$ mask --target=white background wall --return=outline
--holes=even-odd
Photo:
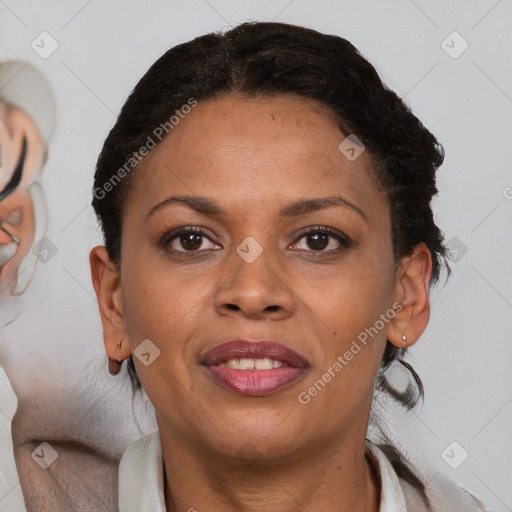
[[[43,176],[50,217],[48,236],[58,247],[58,253],[46,266],[52,280],[51,301],[56,310],[78,315],[83,311],[96,312],[87,258],[90,248],[101,241],[90,202],[94,165],[103,141],[127,95],[152,62],[169,47],[203,33],[248,19],[271,20],[300,24],[348,38],[374,64],[385,81],[412,106],[414,112],[445,146],[446,160],[439,173],[440,194],[435,203],[436,217],[449,240],[456,236],[468,251],[454,266],[454,275],[447,285],[433,296],[432,318],[425,335],[411,350],[410,360],[425,384],[426,398],[424,407],[395,426],[391,417],[387,423],[396,438],[408,444],[408,449],[427,456],[433,466],[469,489],[497,511],[512,511],[512,223],[512,142],[512,4],[511,0],[451,1],[436,0],[344,1],[269,0],[249,1],[221,0],[162,1],[82,0],[52,1],[4,0],[0,2],[0,60],[18,59],[30,62],[46,75],[57,97],[57,127]],[[0,379],[0,510],[15,512],[22,510],[10,443],[10,422],[17,402],[3,374]],[[29,45],[43,31],[48,31],[60,46],[48,59],[42,59]],[[457,31],[470,45],[456,60],[448,55],[440,45],[451,32]],[[453,453],[456,460],[466,450],[470,457],[455,470],[448,466],[441,454],[454,440],[459,444]],[[98,322],[90,328],[90,339],[102,340]]]

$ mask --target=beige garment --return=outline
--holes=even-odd
[[[137,441],[128,447],[121,460],[119,470],[119,512],[166,512],[164,495],[163,476],[164,465],[159,431]],[[367,439],[365,445],[366,451],[372,458],[379,472],[381,484],[381,495],[379,512],[428,512],[415,489],[397,476],[389,460],[379,447]],[[439,473],[427,486],[427,492],[433,506],[433,512],[494,512],[484,506],[478,499]],[[188,511],[201,510],[200,504],[191,503]]]

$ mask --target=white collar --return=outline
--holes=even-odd
[[[163,465],[163,454],[159,432],[157,431],[131,444],[124,453],[119,465],[119,512],[166,512],[164,494]],[[366,438],[365,449],[375,462],[379,472],[381,483],[381,498],[379,512],[407,512],[405,497],[398,478],[391,464],[383,452],[374,444]]]
[[[135,442],[128,447],[122,456],[119,467],[119,512],[166,512],[164,493],[164,486],[163,471],[164,467],[162,447],[159,432],[157,431]]]
[[[397,475],[394,470],[393,466],[384,453],[377,445],[366,439],[365,444],[365,450],[370,456],[374,462],[380,476],[381,492],[379,512],[407,512],[406,499]]]

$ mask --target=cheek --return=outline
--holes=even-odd
[[[186,383],[187,375],[183,373],[183,350],[186,339],[183,330],[183,320],[186,315],[185,301],[181,293],[176,293],[173,283],[173,279],[168,276],[164,279],[153,267],[145,268],[140,265],[135,267],[123,288],[126,327],[137,374],[149,399],[158,410],[163,410],[170,405],[174,408],[185,405],[180,402],[180,388],[189,387]]]
[[[392,256],[390,250],[374,254],[356,253],[348,264],[332,274],[326,287],[322,290],[317,290],[316,301],[318,308],[330,329],[344,339],[356,337],[359,332],[372,325],[390,306],[394,288],[394,268]]]
[[[178,349],[177,344],[168,341],[179,339],[179,332],[186,320],[187,313],[191,308],[186,306],[190,303],[188,299],[190,291],[190,286],[182,287],[172,275],[159,273],[154,267],[144,269],[140,266],[131,277],[128,286],[123,287],[125,310],[126,325],[133,351],[142,340],[149,339],[158,346],[161,350]]]
[[[323,322],[329,327],[321,337],[321,342],[315,354],[316,363],[310,376],[298,392],[298,402],[305,407],[312,416],[325,418],[325,429],[338,428],[351,418],[370,404],[373,394],[375,377],[379,367],[386,341],[387,326],[394,315],[386,315],[390,306],[392,288],[390,280],[384,280],[377,265],[372,273],[366,265],[365,272],[348,272],[343,276],[331,281],[328,297],[325,301],[325,294],[319,294],[317,304],[321,304]]]
[[[321,344],[321,351],[317,351],[314,358],[318,364],[304,389],[303,402],[309,400],[318,410],[326,412],[332,410],[332,404],[341,400],[348,409],[356,409],[366,402],[365,397],[372,396],[375,376],[385,347],[387,328],[395,313],[392,307],[394,276],[394,265],[391,246],[379,252],[374,243],[353,256],[339,272],[333,273],[324,292],[318,288],[314,299],[317,317],[321,317],[325,326]]]
[[[204,301],[205,287],[193,280],[185,279],[169,267],[163,269],[156,264],[140,270],[131,276],[126,290],[125,311],[129,338],[136,370],[144,391],[157,412],[167,419],[172,418],[173,428],[178,428],[184,436],[188,431],[188,417],[201,417],[205,413],[198,404],[201,400],[190,398],[197,396],[196,378],[200,369],[191,355],[195,344],[195,336],[198,331],[207,332],[203,315],[205,307]],[[156,358],[147,366],[136,356],[142,352],[136,348],[148,338],[158,349]]]
[[[125,263],[126,277],[123,281],[123,296],[126,325],[135,362],[141,369],[140,375],[142,380],[147,368],[136,360],[138,346],[144,340],[149,339],[160,351],[158,358],[151,366],[155,365],[157,371],[179,376],[184,385],[188,377],[183,363],[191,362],[189,351],[194,344],[194,335],[200,328],[204,333],[205,311],[209,295],[208,291],[214,284],[213,277],[205,273],[197,273],[185,272],[176,265],[172,265],[163,258],[141,251],[136,254],[126,255]],[[168,378],[162,375],[162,380]]]

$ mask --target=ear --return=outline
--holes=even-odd
[[[405,348],[415,343],[427,327],[430,315],[429,287],[432,270],[432,258],[429,250],[423,242],[416,246],[411,254],[401,259],[397,269],[394,294],[395,300],[402,306],[388,326],[387,339],[394,345],[400,348]]]
[[[119,373],[122,361],[128,358],[131,352],[125,320],[123,300],[121,290],[119,273],[116,267],[111,261],[105,246],[96,246],[90,251],[89,258],[92,280],[98,302],[103,328],[103,337],[106,352],[110,362],[109,367],[112,374]]]

